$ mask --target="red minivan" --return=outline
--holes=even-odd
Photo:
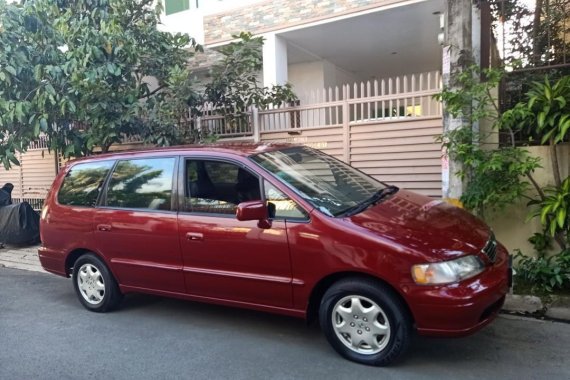
[[[466,211],[437,200],[384,184],[330,156],[307,147],[283,144],[205,145],[99,155],[71,162],[57,177],[42,209],[40,260],[46,271],[71,278],[80,302],[90,311],[103,312],[117,307],[124,293],[139,292],[273,312],[312,320],[317,318],[330,344],[344,357],[367,365],[386,365],[401,356],[409,345],[413,331],[432,336],[458,336],[470,334],[493,320],[503,303],[509,286],[510,268],[507,250],[497,242],[490,228]]]

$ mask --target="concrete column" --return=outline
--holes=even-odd
[[[472,33],[471,31],[472,39],[472,63],[477,65],[481,68],[481,13],[480,8],[476,6],[472,6]],[[480,131],[480,125],[479,121],[474,121],[472,127],[475,134],[479,135]],[[472,106],[476,107],[477,105],[474,101]]]
[[[287,48],[287,44],[285,40],[273,33],[262,36],[265,38],[263,48],[263,86],[270,87],[274,85],[282,85],[286,83],[288,79]]]
[[[445,41],[443,51],[442,78],[444,86],[452,90],[460,88],[454,78],[473,62],[473,41],[472,26],[474,9],[472,0],[451,0],[446,2],[447,6],[445,15],[446,25]],[[462,194],[464,187],[463,181],[454,174],[461,169],[461,164],[453,161],[444,156],[442,164],[442,197],[452,203],[459,203],[458,199]],[[467,117],[454,118],[444,110],[444,133],[467,126],[472,127]]]

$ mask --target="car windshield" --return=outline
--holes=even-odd
[[[319,151],[306,147],[299,146],[268,152],[261,153],[251,157],[254,162],[271,173],[295,191],[303,198],[326,215],[337,217],[352,215],[362,211],[367,207],[380,201],[384,196],[397,191],[397,188],[389,187],[334,158]]]

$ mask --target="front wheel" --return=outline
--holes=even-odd
[[[363,364],[378,366],[388,365],[400,357],[408,348],[411,338],[411,322],[408,311],[391,289],[381,283],[365,279],[346,279],[333,284],[324,295],[320,307],[319,313],[320,323],[328,341],[339,354],[348,359]]]
[[[122,296],[116,281],[104,262],[91,252],[83,255],[75,262],[72,279],[77,296],[84,307],[91,311],[98,312],[104,312],[109,311],[117,307],[121,300]]]

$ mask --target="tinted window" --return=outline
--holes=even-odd
[[[268,182],[264,180],[264,187],[266,200],[274,204],[275,206],[275,219],[286,219],[307,220],[308,218],[307,214],[292,200],[286,195],[274,186]]]
[[[144,159],[120,161],[117,165],[112,174],[107,193],[106,201],[106,205],[112,207],[160,210],[171,210],[171,203],[173,176],[175,158],[158,158],[156,159]]]
[[[96,203],[105,179],[109,171],[112,167],[114,161],[102,161],[91,163],[81,163],[73,166],[67,174],[61,187],[58,194],[58,203],[65,205],[69,205],[93,207]]]
[[[211,161],[204,161],[205,168],[213,183],[218,184],[235,184],[238,182],[239,166],[232,164],[223,162]]]
[[[259,179],[246,170],[234,164],[225,162],[198,160],[187,160],[186,168],[185,211],[224,214],[235,214],[237,205],[242,202],[261,199]]]

